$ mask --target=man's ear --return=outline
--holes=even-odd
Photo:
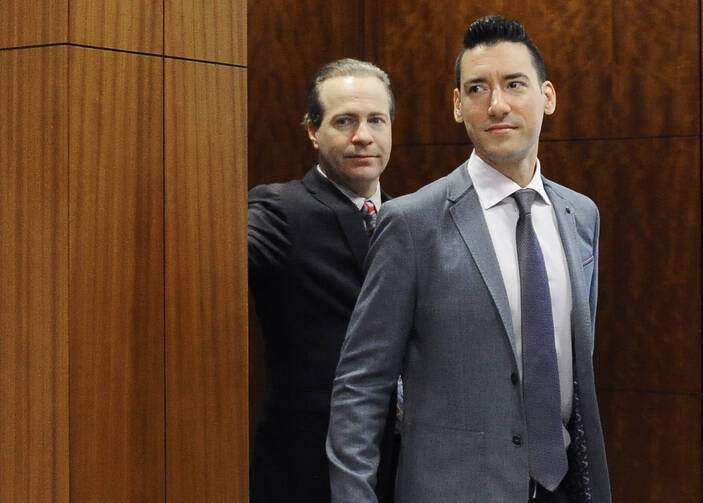
[[[545,101],[544,112],[547,116],[553,114],[556,108],[556,93],[555,89],[553,85],[550,81],[545,81],[542,85],[542,91],[545,96]]]
[[[309,139],[310,139],[314,148],[318,150],[319,146],[316,136],[318,129],[312,122],[313,121],[308,120],[306,124],[306,127]]]
[[[458,123],[463,123],[463,115],[461,109],[461,103],[460,94],[459,90],[455,88],[453,92],[453,112],[454,120]]]

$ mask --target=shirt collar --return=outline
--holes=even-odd
[[[483,209],[486,210],[500,203],[515,192],[522,188],[514,181],[493,168],[480,158],[474,150],[469,159],[467,169],[476,191]],[[535,190],[540,196],[544,204],[551,205],[550,201],[544,188],[541,176],[541,168],[539,160],[537,158],[535,172],[533,178],[525,188],[529,188]]]
[[[366,200],[371,200],[375,206],[377,210],[380,209],[382,202],[380,184],[380,180],[377,186],[376,191],[371,197],[367,198],[360,196],[354,192],[330,179],[322,170],[318,164],[316,168],[319,173],[327,179],[339,190],[360,210]]]

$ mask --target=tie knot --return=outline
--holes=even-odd
[[[372,215],[376,213],[376,208],[374,204],[371,200],[365,200],[361,208],[361,212],[365,215]]]
[[[517,203],[520,214],[520,216],[528,215],[531,211],[531,207],[537,193],[532,189],[522,189],[517,191],[512,194]]]

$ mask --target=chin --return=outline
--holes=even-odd
[[[488,149],[483,151],[487,158],[495,162],[499,163],[514,162],[522,159],[526,157],[529,152],[521,150],[502,148],[498,148],[494,149]]]
[[[347,171],[350,177],[362,179],[367,179],[374,178],[379,176],[382,170],[379,166],[375,164],[371,165],[357,165],[348,166]]]

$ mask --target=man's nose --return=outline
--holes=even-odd
[[[510,110],[509,104],[506,100],[502,89],[496,88],[491,93],[491,97],[490,104],[488,112],[490,116],[501,117],[506,115]]]
[[[354,143],[365,144],[370,144],[373,140],[369,126],[366,122],[361,122],[356,129],[353,136],[352,141]]]

